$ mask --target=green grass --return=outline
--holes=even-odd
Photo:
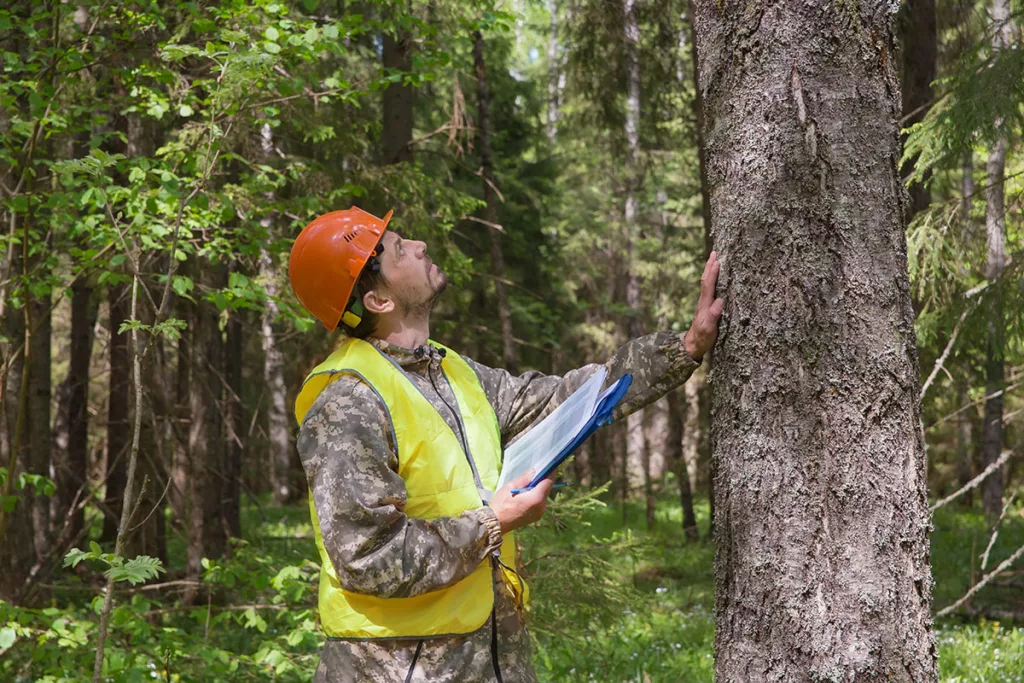
[[[713,682],[714,598],[713,545],[705,540],[689,544],[682,532],[679,500],[668,491],[658,502],[656,528],[646,531],[641,504],[627,505],[625,521],[621,505],[597,506],[583,502],[552,504],[543,524],[522,534],[533,594],[530,623],[535,644],[534,661],[541,682],[583,681]],[[133,602],[115,623],[116,657],[141,656],[133,671],[148,671],[149,649],[158,662],[170,651],[184,669],[181,680],[310,680],[322,638],[314,629],[310,609],[315,603],[315,550],[306,504],[276,508],[265,501],[242,510],[246,545],[210,579],[224,604],[246,604],[286,599],[291,608],[284,611],[263,610],[250,615],[224,610],[207,625],[208,607],[161,616],[158,629],[129,613],[161,606]],[[936,623],[940,678],[944,683],[1024,683],[1024,626],[969,618],[961,614]],[[27,680],[25,673],[85,670],[91,663],[90,639],[94,622],[87,592],[66,594],[68,600],[42,611],[23,611],[9,616],[32,626],[9,656],[0,659],[0,680]],[[936,610],[955,601],[982,575],[979,558],[991,534],[981,513],[950,507],[935,515],[932,550]],[[980,591],[972,606],[1021,609],[1024,597],[1010,578]],[[988,572],[1024,542],[1024,517],[1014,514],[992,549]],[[180,576],[185,561],[184,538],[177,532],[168,540],[172,576]],[[278,571],[292,567],[303,568],[279,589],[267,584]],[[709,510],[706,499],[697,501],[696,512],[702,536],[707,534]],[[77,634],[70,641],[54,624],[65,623]],[[583,508],[582,519],[572,519],[571,506]],[[162,606],[174,609],[174,597],[169,595]],[[113,680],[130,680],[127,668]],[[30,646],[29,636],[46,639]]]
[[[627,521],[635,536],[633,552],[609,552],[606,580],[632,586],[631,603],[617,615],[596,620],[584,609],[579,618],[545,609],[534,615],[535,663],[540,680],[553,683],[562,681],[713,682],[713,546],[705,540],[696,544],[687,543],[680,527],[681,513],[678,498],[666,496],[657,502],[658,522],[653,532],[646,532],[640,505],[627,506]],[[943,619],[936,625],[940,678],[945,683],[1024,683],[1024,626],[971,619],[959,616]],[[988,542],[990,531],[981,513],[950,508],[938,511],[931,541],[936,610],[957,600],[981,575],[978,558]],[[617,542],[624,530],[621,506],[617,504],[586,512],[584,534]],[[1024,523],[1015,520],[1001,531],[991,553],[988,572],[1024,542]],[[545,529],[530,535],[529,544],[547,553],[560,546],[571,551],[578,544],[573,527],[558,531]],[[1005,585],[986,588],[971,602],[975,606],[1021,607],[1021,590]],[[557,583],[552,590],[534,581],[536,599],[572,603],[572,583]],[[696,512],[702,536],[707,533],[709,509],[706,500],[698,502]],[[576,628],[554,632],[545,631],[545,618],[578,624]]]

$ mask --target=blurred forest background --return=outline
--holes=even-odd
[[[394,208],[393,228],[424,241],[453,281],[433,316],[435,338],[486,364],[556,373],[604,358],[631,336],[689,326],[704,260],[710,249],[690,6],[683,0],[342,1],[112,2],[10,2],[0,12],[0,193],[0,318],[0,679],[78,680],[178,680],[309,680],[322,642],[315,625],[316,556],[294,440],[293,399],[304,375],[329,352],[333,339],[298,306],[287,284],[287,254],[297,232],[317,214],[355,204],[379,216]],[[917,322],[930,497],[935,508],[932,556],[941,676],[948,681],[1024,681],[1024,398],[1024,275],[1022,265],[1024,78],[1020,4],[1001,0],[924,0],[903,6],[898,17],[906,136],[904,172],[910,198],[907,234]],[[524,568],[534,588],[535,661],[542,680],[711,681],[714,624],[706,366],[684,388],[594,438],[562,473],[578,485],[559,495],[544,523],[524,535]]]

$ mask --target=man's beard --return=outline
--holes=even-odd
[[[438,299],[447,287],[448,283],[447,277],[442,270],[438,267],[439,280],[436,285],[432,285],[432,291],[429,297],[420,301],[412,302],[402,302],[402,307],[406,315],[418,317],[428,317]]]

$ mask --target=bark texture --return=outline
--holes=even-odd
[[[696,26],[715,245],[725,263],[718,290],[727,303],[714,360],[712,426],[715,467],[716,603],[716,680],[723,682],[794,681],[887,681],[917,683],[937,680],[930,610],[931,593],[924,451],[919,416],[919,381],[904,232],[905,195],[898,174],[900,95],[894,67],[893,3],[744,3],[727,0],[697,5]]]

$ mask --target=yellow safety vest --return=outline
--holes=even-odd
[[[354,374],[370,385],[386,406],[397,446],[399,471],[407,489],[406,515],[411,518],[431,519],[454,515],[483,506],[479,485],[493,492],[498,482],[502,456],[497,418],[475,373],[463,359],[447,348],[441,367],[454,393],[470,452],[466,454],[454,432],[395,362],[365,341],[349,338],[307,377],[296,400],[296,417],[299,425],[321,391],[343,374]],[[319,610],[322,627],[329,637],[362,639],[427,637],[471,633],[486,623],[493,607],[495,587],[489,560],[485,559],[471,574],[449,587],[408,598],[386,598],[346,591],[342,588],[324,545],[313,499],[310,495],[310,511],[321,562]],[[501,562],[515,568],[515,542],[512,534],[505,534],[500,553]],[[525,600],[525,584],[503,568],[504,585]]]

